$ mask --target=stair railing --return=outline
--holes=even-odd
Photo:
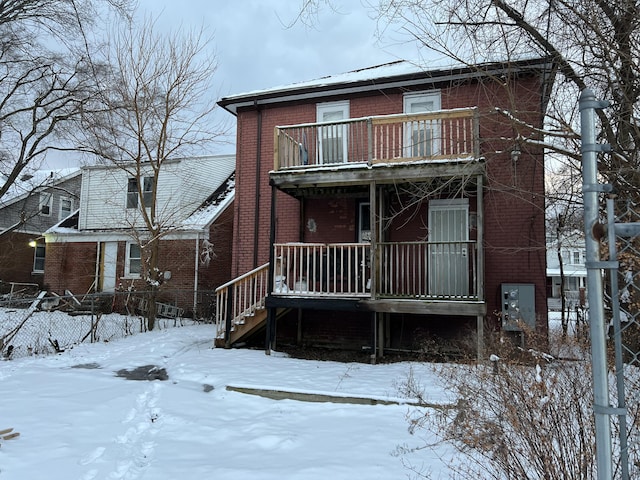
[[[229,343],[230,334],[235,325],[243,323],[245,318],[254,314],[257,309],[264,308],[267,291],[267,281],[269,270],[269,262],[222,285],[216,289],[216,323],[217,331],[216,338],[225,340],[225,344]]]

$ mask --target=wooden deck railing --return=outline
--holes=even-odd
[[[233,280],[222,285],[216,289],[216,316],[217,338],[222,339],[230,332],[234,324],[242,322],[245,316],[253,315],[257,308],[263,308],[267,292],[267,283],[269,268],[269,264],[267,263]]]
[[[379,265],[371,264],[371,245],[367,243],[322,244],[318,243],[287,243],[275,245],[274,295],[311,297],[320,296],[335,296],[420,299],[464,300],[478,299],[476,245],[474,241],[458,242],[388,242],[379,244]],[[372,275],[377,275],[376,292],[370,291]]]
[[[477,284],[477,267],[476,245],[474,241],[460,242],[392,242],[379,244],[380,250],[380,279],[378,285],[378,296],[386,298],[422,298],[452,300],[478,299]]]
[[[368,288],[370,276],[368,262],[370,247],[369,243],[337,243],[333,244],[311,243],[286,243],[274,245],[276,264],[274,271],[274,294],[287,295],[317,296],[321,295],[344,296],[369,296]]]
[[[478,113],[476,108],[466,108],[414,114],[400,114],[349,119],[337,122],[313,123],[276,127],[274,141],[275,149],[274,170],[279,170],[294,167],[332,165],[349,162],[398,162],[422,159],[439,159],[477,157],[479,153]]]

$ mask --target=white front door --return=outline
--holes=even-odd
[[[332,124],[318,127],[318,164],[339,163],[347,162],[348,134],[348,128],[346,124]],[[317,123],[332,122],[338,122],[349,118],[349,102],[342,101],[340,102],[332,102],[322,103],[317,105]]]
[[[430,200],[428,225],[429,231],[429,241],[434,243],[429,243],[429,294],[437,296],[468,296],[469,292],[468,203],[468,199],[453,199],[449,200]]]
[[[117,242],[101,242],[100,246],[99,267],[98,290],[104,292],[114,292],[116,285],[116,267],[118,244]]]

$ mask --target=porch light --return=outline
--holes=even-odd
[[[514,148],[511,152],[511,158],[514,163],[518,161],[520,157],[521,153],[521,152],[518,147],[514,147]]]
[[[38,240],[41,240],[45,238],[46,237],[41,236],[39,237],[38,237],[29,241],[28,244],[29,246],[33,248],[37,247],[38,243]]]

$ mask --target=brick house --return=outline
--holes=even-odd
[[[65,169],[40,170],[21,176],[0,200],[0,281],[4,283],[18,283],[37,284],[41,289],[44,285],[45,243],[43,235],[46,230],[72,214],[78,205],[80,196],[81,172],[79,168],[69,168]]]
[[[211,291],[230,277],[230,249],[233,225],[235,156],[226,155],[166,160],[159,175],[156,196],[158,219],[164,230],[160,246],[160,268],[165,272],[159,300],[199,315],[200,294]],[[114,166],[90,166],[82,168],[82,187],[79,209],[73,216],[45,232],[47,252],[45,271],[45,281],[51,291],[60,294],[69,291],[77,295],[94,292],[143,291],[147,288],[141,276],[141,254],[140,243],[145,237],[145,230],[139,216],[137,196],[137,181],[148,183],[143,172],[141,181],[122,168]]]
[[[237,279],[218,291],[218,344],[230,346],[266,329],[267,350],[278,344],[339,346],[370,351],[376,357],[387,351],[417,350],[429,345],[457,349],[470,345],[481,356],[485,334],[501,329],[521,336],[524,324],[544,335],[547,329],[545,285],[544,158],[539,135],[553,74],[553,65],[543,58],[430,70],[402,61],[309,82],[225,97],[218,104],[237,117],[236,200],[232,272]]]

